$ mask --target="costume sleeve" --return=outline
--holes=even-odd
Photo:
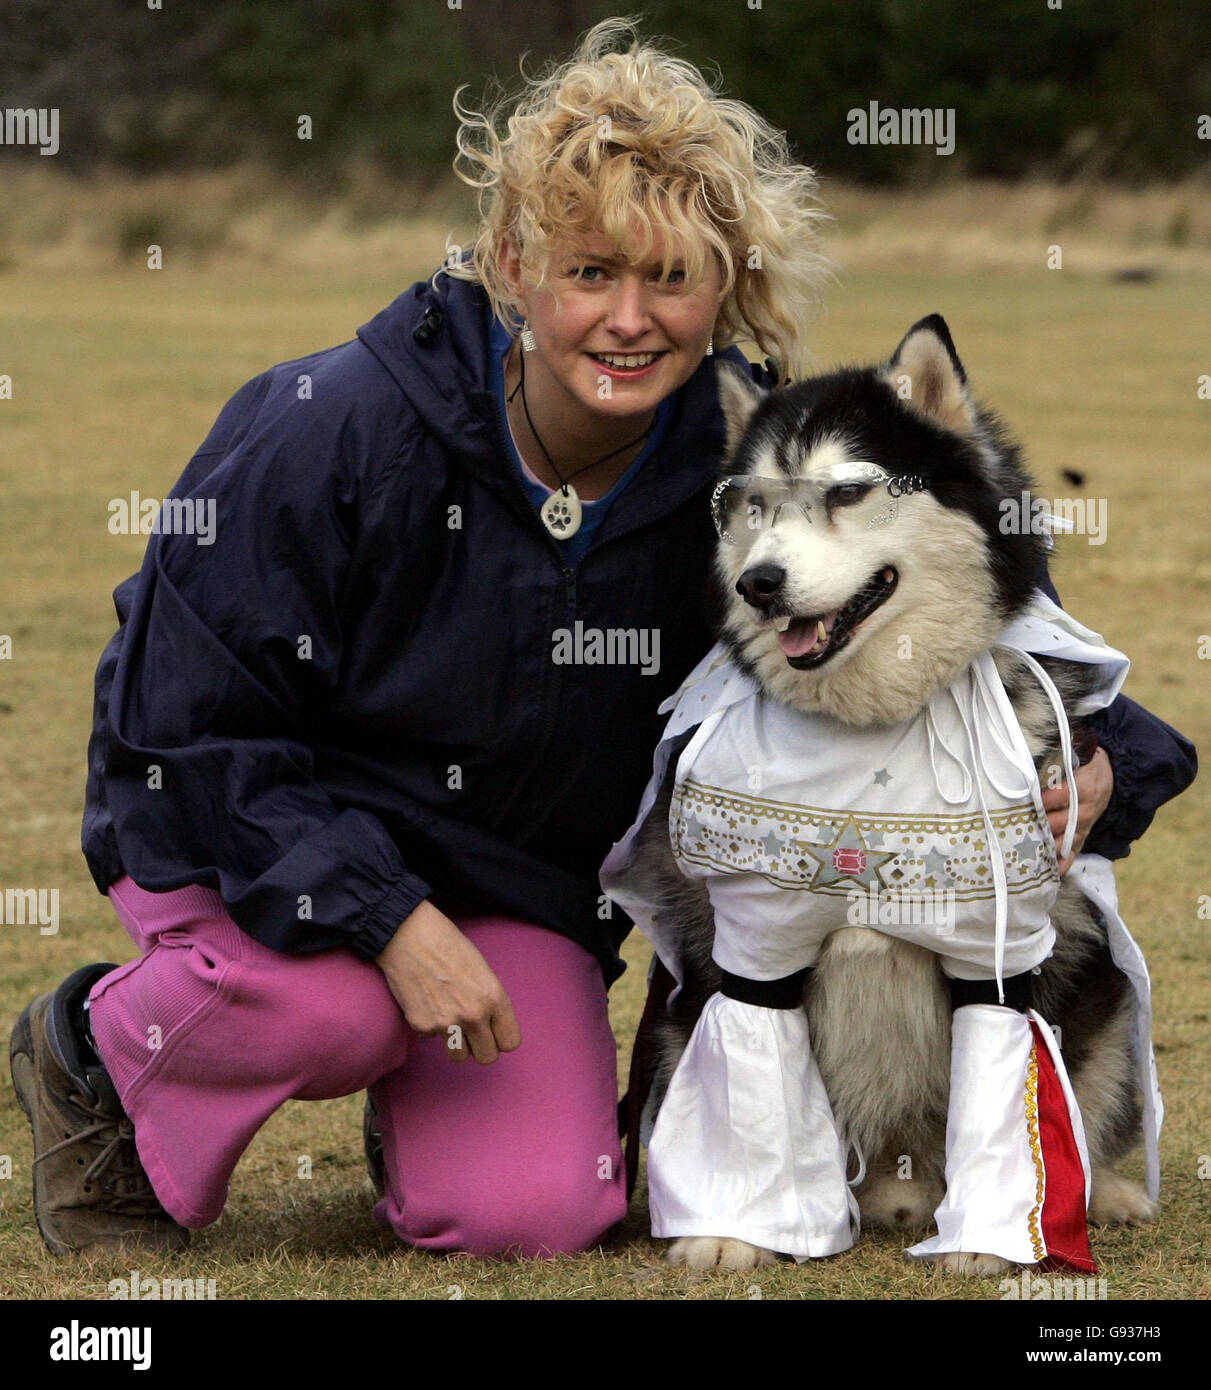
[[[1195,747],[1187,738],[1129,698],[1120,694],[1108,707],[1085,717],[1111,760],[1114,782],[1110,803],[1091,830],[1083,849],[1112,860],[1129,856],[1131,843],[1145,833],[1159,807],[1189,786],[1198,771]],[[1045,569],[1038,585],[1059,605],[1058,595]]]
[[[266,374],[235,396],[171,494],[191,505],[199,528],[192,534],[163,529],[151,535],[140,574],[114,593],[124,624],[102,658],[89,774],[94,821],[111,821],[115,859],[142,886],[157,892],[199,881],[217,889],[236,923],[251,936],[278,951],[307,952],[343,945],[371,959],[431,889],[408,868],[379,818],[365,811],[336,805],[316,781],[312,737],[325,694],[337,681],[341,655],[340,590],[356,540],[358,511],[367,489],[364,438],[348,413],[297,400],[289,374]]]

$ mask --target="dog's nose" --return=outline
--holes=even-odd
[[[770,607],[786,578],[786,572],[782,567],[771,563],[764,563],[752,567],[744,572],[737,581],[736,590],[750,605],[763,609]]]

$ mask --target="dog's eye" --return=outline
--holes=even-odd
[[[827,504],[830,508],[835,505],[840,506],[852,505],[862,500],[871,491],[871,485],[863,483],[848,483],[829,488],[827,494]]]
[[[765,522],[767,511],[766,499],[761,492],[750,492],[744,499],[742,513],[742,520],[749,530],[761,529]]]

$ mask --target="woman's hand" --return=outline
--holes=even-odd
[[[402,924],[376,961],[411,1028],[423,1035],[445,1034],[450,1057],[459,1062],[467,1060],[467,1046],[477,1062],[486,1065],[496,1060],[500,1052],[514,1051],[521,1043],[521,1033],[509,997],[484,958],[457,926],[428,900],[423,900]]]
[[[1075,777],[1078,799],[1078,813],[1071,854],[1059,860],[1059,875],[1064,875],[1081,849],[1092,827],[1104,812],[1111,798],[1114,782],[1110,760],[1104,749],[1098,747],[1092,759],[1077,770]],[[1069,790],[1066,782],[1060,787],[1044,791],[1041,799],[1058,849],[1063,837],[1069,802]]]

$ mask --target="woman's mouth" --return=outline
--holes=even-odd
[[[614,379],[623,380],[636,380],[651,374],[659,364],[667,350],[651,352],[587,354],[603,373]]]

